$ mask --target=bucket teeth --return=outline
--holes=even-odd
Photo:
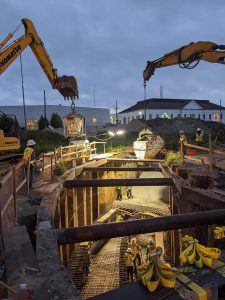
[[[74,76],[67,76],[63,75],[65,76],[59,77],[57,78],[56,87],[62,95],[63,96],[65,100],[74,100],[78,98],[79,98],[79,94],[77,84],[77,82]]]

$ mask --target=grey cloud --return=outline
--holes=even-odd
[[[80,99],[76,104],[83,106],[93,106],[93,85],[96,92],[96,106],[114,107],[116,99],[121,108],[131,105],[136,101],[144,98],[142,74],[148,60],[153,60],[160,57],[166,53],[193,41],[208,40],[221,44],[225,43],[223,29],[225,25],[225,3],[221,0],[209,1],[211,0],[187,1],[173,0],[169,1],[161,0],[72,0],[62,1],[50,0],[34,1],[2,0],[1,5],[2,15],[0,21],[0,41],[12,30],[24,16],[32,20],[57,70],[59,75],[73,75],[77,77],[80,93]],[[221,97],[225,106],[225,91],[224,87],[225,67],[208,63],[201,62],[194,70],[180,70],[178,66],[155,70],[155,74],[148,83],[147,92],[147,97],[159,97],[159,88],[161,82],[164,86],[164,97],[208,99],[218,102]],[[46,90],[48,104],[55,104],[64,103],[60,94],[53,90],[31,51],[27,49],[23,54],[23,60],[26,102],[30,104],[40,104],[43,100],[43,90]],[[0,104],[16,104],[22,102],[20,70],[18,58],[0,78]],[[23,34],[23,28],[21,29],[19,35]]]

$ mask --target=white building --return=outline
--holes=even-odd
[[[131,120],[136,119],[144,119],[148,120],[158,118],[165,116],[171,119],[178,117],[187,118],[189,117],[209,121],[220,121],[225,123],[225,107],[209,102],[209,100],[192,100],[176,99],[154,98],[143,100],[144,101],[139,101],[134,105],[120,112],[118,116],[119,123],[124,124],[128,124]]]

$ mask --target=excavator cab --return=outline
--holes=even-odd
[[[79,94],[78,89],[76,78],[73,76],[67,76],[63,75],[65,76],[59,77],[57,78],[56,87],[60,93],[61,93],[65,100],[70,100],[68,99],[74,100],[78,98],[79,98]]]

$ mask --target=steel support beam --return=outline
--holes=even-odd
[[[145,172],[149,172],[153,171],[158,172],[162,172],[162,169],[159,167],[84,167],[83,170],[83,172],[102,172],[119,171],[130,171]]]
[[[170,178],[134,178],[132,179],[97,179],[93,180],[93,179],[89,180],[81,179],[70,180],[66,180],[64,183],[64,187],[66,188],[83,187],[100,187],[121,186],[172,186],[174,181]]]
[[[160,159],[139,159],[133,158],[135,159],[131,158],[107,158],[107,161],[122,162],[137,162],[135,163],[142,162],[163,162],[166,160]]]
[[[87,241],[91,241],[126,236],[148,233],[172,230],[197,226],[208,224],[217,224],[224,221],[225,217],[225,208],[220,210],[216,210],[183,214],[153,218],[129,221],[93,225],[82,227],[61,229],[55,230],[56,236],[59,244],[70,244]]]

